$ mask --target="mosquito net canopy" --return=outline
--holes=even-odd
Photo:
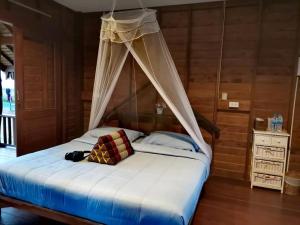
[[[89,129],[97,128],[103,115],[114,90],[128,54],[131,53],[133,57],[142,69],[145,74],[182,125],[206,155],[211,158],[211,147],[205,143],[199,128],[197,122],[176,68],[160,29],[156,17],[156,11],[149,9],[141,9],[107,14],[102,17],[102,23],[100,35],[100,40],[93,93]]]

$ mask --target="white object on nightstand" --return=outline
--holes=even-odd
[[[252,155],[252,160],[251,183],[251,187],[256,186],[280,190],[283,194],[284,182],[284,178],[286,169],[286,165],[288,152],[288,146],[289,134],[285,132],[280,132],[262,131],[254,130],[253,140]]]

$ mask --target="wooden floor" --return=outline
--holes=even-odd
[[[251,190],[249,184],[244,182],[215,177],[211,177],[206,184],[198,206],[193,225],[267,225],[295,225],[300,224],[300,196],[293,196],[281,195],[278,191],[274,191],[257,188]],[[5,225],[61,225],[63,224],[51,220],[42,218],[38,216],[12,208],[2,209],[2,214],[0,224]]]
[[[258,188],[250,189],[250,183],[239,181],[213,177],[206,183],[201,200],[199,202],[193,225],[265,225],[296,225],[300,224],[300,196],[295,196],[281,195],[279,191],[274,191],[267,189]]]

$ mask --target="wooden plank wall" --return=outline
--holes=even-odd
[[[295,114],[294,123],[293,128],[294,126],[293,132],[293,136],[291,144],[291,151],[289,169],[292,170],[296,170],[300,171],[300,127],[300,85],[298,85],[297,92],[296,102],[295,109]]]
[[[83,15],[83,22],[82,20],[83,28],[83,80],[82,85],[83,115],[83,122],[86,131],[88,125],[89,119],[89,115],[91,107],[90,101],[85,101],[88,99],[90,100],[91,98],[93,87],[95,72],[97,57],[99,41],[100,28],[101,26],[100,13],[93,14],[89,14],[89,16]]]
[[[293,131],[292,135],[291,144],[291,148],[289,166],[289,170],[296,170],[300,171],[300,120],[300,75],[298,78],[298,85],[296,81],[297,78],[295,77],[292,82],[293,82],[294,86],[292,92],[294,92],[292,95],[296,97],[295,103],[295,107],[293,108],[294,100],[294,98],[292,98],[290,109],[291,113],[290,112],[291,118],[293,114],[293,110],[294,108],[294,114],[293,127],[292,131]],[[298,56],[299,58],[295,60],[300,60],[300,44],[298,41]],[[297,72],[297,65],[295,69]],[[296,96],[295,93],[295,89],[296,91]],[[298,32],[298,36],[299,38],[299,34]]]
[[[259,3],[256,1],[240,4],[228,2],[225,14],[222,61],[220,77],[220,94],[224,92],[228,93],[228,99],[240,102],[241,106],[239,111],[232,111],[228,110],[228,102],[219,101],[217,112],[216,121],[217,125],[221,128],[222,132],[220,139],[216,142],[215,155],[215,173],[217,174],[239,178],[243,177],[246,170],[246,163],[248,147],[248,138],[250,119],[250,107],[252,87],[252,80],[255,75],[255,71],[259,33]]]
[[[62,66],[63,88],[63,100],[62,105],[63,117],[62,121],[63,127],[62,126],[63,134],[63,142],[71,140],[81,135],[82,131],[83,118],[82,113],[82,105],[77,103],[81,97],[81,92],[78,90],[81,90],[82,85],[83,63],[82,65],[83,57],[82,59],[83,52],[82,33],[83,35],[82,26],[82,17],[80,13],[75,13],[69,10],[63,13],[62,24],[64,32],[62,43]]]
[[[285,120],[284,127],[288,130],[290,123],[290,118],[294,71],[297,54],[300,9],[300,2],[296,0],[281,1],[277,0],[228,0],[225,9],[222,2],[166,7],[158,8],[158,17],[161,28],[193,107],[198,111],[217,124],[221,129],[221,137],[214,145],[214,159],[213,173],[217,175],[239,179],[247,179],[249,175],[249,164],[253,122],[255,117],[269,118],[275,112],[283,114]],[[95,14],[84,14],[84,83],[82,95],[84,110],[84,126],[86,130],[89,114],[92,86],[97,52],[98,36],[100,25],[99,17],[101,13]],[[151,130],[157,128],[157,124],[166,121],[176,124],[176,119],[170,117],[168,109],[165,117],[158,119],[155,115],[155,103],[162,101],[153,88],[149,86],[144,92],[137,96],[138,102],[138,117],[139,127],[145,130]],[[124,85],[128,85],[128,78],[133,81],[133,73],[137,84],[137,88],[148,82],[144,75],[129,57],[126,67],[123,71],[124,76],[117,87],[115,97],[111,104],[116,105],[116,98],[119,102],[129,96]],[[295,132],[297,136],[294,140],[295,149],[292,156],[292,167],[299,169],[300,163],[299,136],[299,124],[296,122]],[[228,102],[219,100],[222,92],[228,93],[228,99],[240,102],[240,107],[237,111],[228,109]],[[131,101],[126,109],[135,114],[135,102]],[[122,117],[132,120],[128,125],[132,126],[133,117]],[[134,81],[128,87],[133,91]],[[204,134],[207,140],[211,142],[208,135]],[[299,109],[299,99],[297,105]]]
[[[258,60],[257,73],[255,80],[255,89],[253,105],[253,116],[265,117],[275,112],[280,112],[285,117],[285,127],[288,127],[290,123],[290,118],[291,104],[294,86],[295,64],[299,42],[299,1],[292,1],[286,2],[276,1],[274,2],[270,1],[265,4],[262,22],[261,46]],[[299,141],[297,144],[297,136],[299,136],[299,131],[296,125],[294,132],[295,136],[292,147],[293,154],[291,158],[292,163],[291,168],[299,168],[300,164],[299,157]],[[300,113],[296,114],[296,124],[299,119],[300,117]]]
[[[18,44],[22,44],[23,52],[19,53],[17,48],[15,57],[17,64],[21,58],[23,62],[23,76],[17,76],[16,82],[18,82],[15,88],[18,90],[19,97],[19,101],[17,104],[17,136],[20,141],[17,142],[17,155],[21,155],[35,151],[44,148],[55,145],[59,142],[61,135],[58,130],[59,124],[57,123],[58,117],[57,113],[54,113],[58,110],[59,100],[57,97],[57,93],[59,93],[59,85],[57,85],[55,81],[59,80],[56,73],[53,72],[56,70],[57,55],[55,54],[56,46],[50,42],[40,42],[27,38]],[[18,69],[18,64],[16,72],[17,75],[21,74]],[[18,86],[21,82],[24,86]],[[23,111],[20,113],[20,108]]]
[[[56,112],[56,116],[58,120],[55,127],[49,127],[48,132],[54,129],[58,130],[59,137],[56,137],[56,144],[67,141],[79,136],[82,132],[81,112],[82,106],[79,104],[81,97],[82,65],[81,66],[82,59],[80,58],[82,46],[82,40],[80,28],[82,28],[81,23],[81,18],[80,13],[76,13],[69,9],[58,4],[51,0],[30,0],[22,1],[22,3],[31,7],[42,11],[52,16],[50,17],[43,16],[29,10],[13,4],[5,0],[0,0],[0,20],[11,23],[15,27],[22,32],[25,38],[44,41],[48,41],[56,46],[55,55],[55,71],[48,71],[50,76],[59,78],[59,91],[50,86],[58,95],[57,101],[60,101],[60,106]],[[38,54],[32,55],[31,60],[36,63],[40,62],[38,58]],[[33,78],[28,78],[24,82],[27,87]],[[38,83],[35,90],[43,88]],[[20,77],[20,74],[15,75]]]

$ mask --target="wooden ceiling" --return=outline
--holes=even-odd
[[[14,65],[14,59],[13,44],[12,40],[13,34],[12,28],[10,26],[3,23],[0,23],[0,69],[4,71],[9,67]]]

